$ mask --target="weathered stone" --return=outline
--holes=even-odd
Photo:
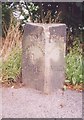
[[[63,85],[65,78],[65,58],[64,60],[65,54],[66,36],[66,25],[64,24],[44,24],[34,23],[30,23],[26,25],[24,29],[23,45],[22,70],[22,75],[23,83],[28,86],[35,89],[43,91],[45,93],[49,93],[56,90],[57,89],[59,89],[63,87]]]

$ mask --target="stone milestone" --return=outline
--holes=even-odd
[[[36,89],[48,94],[56,90],[57,89],[61,89],[63,86],[65,78],[65,58],[66,40],[66,25],[64,24],[51,24],[33,23],[28,23],[30,24],[26,24],[24,28],[24,34],[22,44],[23,48],[22,59],[22,79],[24,84],[28,87]]]

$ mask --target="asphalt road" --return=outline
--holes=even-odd
[[[3,88],[2,91],[2,117],[5,118],[82,118],[82,93],[80,92],[67,90],[63,92],[64,91],[59,90],[54,93],[53,93],[50,95],[45,95],[38,91],[32,89],[26,88],[23,87],[23,88],[16,89],[12,88]],[[0,99],[1,101],[1,97]]]

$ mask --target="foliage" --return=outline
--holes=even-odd
[[[74,85],[77,84],[82,83],[83,82],[82,69],[84,72],[83,68],[84,70],[84,67],[82,65],[82,59],[83,61],[82,56],[82,50],[77,42],[78,42],[76,38],[76,42],[75,40],[73,48],[71,48],[70,53],[67,54],[66,59],[66,75],[67,79],[66,77],[67,80],[65,81],[69,80],[67,81]]]
[[[6,3],[2,3],[2,36],[5,37],[7,33],[8,28],[9,28],[11,16],[11,10]]]
[[[75,2],[68,3],[67,1],[66,3],[62,2],[61,3],[59,2],[55,2],[55,4],[52,2],[25,2],[24,0],[20,0],[20,2],[8,2],[2,3],[2,18],[6,18],[1,22],[3,22],[2,26],[4,26],[1,28],[4,28],[3,33],[4,33],[6,27],[7,31],[8,30],[10,23],[10,18],[12,13],[16,19],[17,17],[17,20],[19,20],[21,24],[21,28],[22,28],[22,26],[26,24],[28,22],[33,22],[50,23],[48,22],[55,23],[65,23],[67,27],[67,33],[72,34],[70,35],[68,36],[70,37],[68,37],[71,44],[74,42],[72,41],[70,36],[79,36],[81,38],[79,39],[82,43],[84,41],[83,37],[80,36],[84,36],[84,29],[83,25],[84,27],[83,19],[82,19],[84,15],[84,9],[83,5],[84,5],[82,2],[76,3],[78,2],[73,3]],[[20,30],[24,31],[23,30],[23,29]],[[4,34],[2,35],[4,36]]]
[[[22,53],[21,49],[21,47],[20,49],[17,45],[15,48],[14,47],[8,58],[5,62],[2,63],[2,79],[3,81],[7,80],[12,79],[14,80],[16,76],[20,73],[21,65],[21,51]]]
[[[12,23],[16,25],[16,20],[19,21],[20,21],[21,25],[22,25],[30,20],[28,19],[30,16],[31,21],[34,22],[36,13],[38,9],[38,6],[35,6],[34,3],[32,3],[21,1],[23,2],[4,2],[6,3],[2,2],[2,33],[3,37],[6,37],[8,29],[9,29],[11,21],[11,18],[15,19],[14,20],[13,19],[14,23]]]
[[[17,6],[17,9],[14,10],[15,13],[17,9],[18,9],[19,12],[20,14],[19,18],[21,22],[21,24],[23,24],[26,23],[30,21],[34,22],[35,19],[36,19],[36,15],[39,7],[35,5],[34,3],[31,2],[30,3],[27,3],[27,2],[21,2],[19,3],[19,6]],[[19,8],[19,9],[18,8]]]

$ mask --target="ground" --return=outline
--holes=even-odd
[[[23,85],[23,87],[15,89],[16,88],[7,87],[3,87],[2,90],[2,117],[5,118],[82,118],[82,92],[80,92],[72,90],[65,90],[67,91],[58,90],[55,92],[49,95],[45,95],[43,94],[39,91],[33,90],[35,89],[25,88]],[[1,91],[1,87],[0,89]]]

